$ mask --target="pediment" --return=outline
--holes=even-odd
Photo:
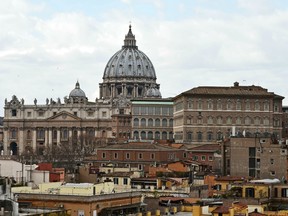
[[[49,121],[78,121],[82,119],[68,112],[64,111],[61,112],[47,119]]]

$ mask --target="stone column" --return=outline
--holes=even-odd
[[[114,98],[116,94],[115,91],[115,84],[111,84],[111,94],[112,98]]]
[[[49,148],[52,148],[52,128],[49,128],[48,131],[48,144]]]
[[[60,132],[61,128],[57,128],[57,145],[61,144],[60,143],[60,137],[61,133]]]
[[[19,131],[18,144],[18,155],[19,155],[23,152],[24,148],[24,129],[22,126],[20,129],[19,127]]]
[[[37,136],[36,132],[37,132],[36,128],[33,128],[32,143],[32,147],[33,151],[36,151],[36,142]]]
[[[3,148],[4,146],[3,153],[5,155],[9,155],[8,151],[9,147],[9,143],[10,145],[9,141],[9,137],[8,128],[5,127],[4,130],[4,135],[3,133],[4,139],[4,143],[2,144],[4,144]]]
[[[49,139],[48,131],[49,133],[49,128],[45,128],[45,139],[44,143],[45,149],[48,145]]]
[[[103,88],[101,83],[99,86],[100,96],[100,100],[103,96]]]

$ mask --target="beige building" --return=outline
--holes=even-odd
[[[206,142],[210,143],[232,136],[256,137],[254,136],[268,137],[273,136],[277,139],[282,139],[282,100],[285,98],[258,86],[242,86],[236,81],[233,86],[229,87],[197,87],[182,93],[174,97],[174,124],[173,129],[175,141],[194,144],[200,144]]]

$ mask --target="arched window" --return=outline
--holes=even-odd
[[[164,118],[162,121],[162,125],[163,127],[167,127],[167,119]]]
[[[223,135],[221,131],[218,131],[217,134],[217,140],[221,140],[223,137]]]
[[[239,117],[236,118],[236,123],[237,125],[241,125],[242,123],[241,118]]]
[[[241,110],[241,102],[239,98],[236,103],[236,110]]]
[[[261,121],[261,119],[257,116],[256,118],[255,116],[254,123],[256,125],[260,125]]]
[[[141,120],[141,126],[144,127],[146,126],[146,120],[147,119],[143,118]]]
[[[208,141],[212,141],[213,139],[213,131],[212,133],[211,131],[207,133],[207,139]]]
[[[207,122],[209,124],[213,124],[213,117],[211,116],[209,116]]]
[[[231,125],[232,123],[232,117],[227,117],[226,121],[226,125],[227,124]]]
[[[250,125],[251,123],[251,118],[247,116],[246,118],[245,116],[245,125]]]
[[[139,126],[139,119],[137,118],[135,118],[133,122],[133,126],[137,126],[135,127]]]
[[[139,139],[139,132],[138,131],[134,131],[133,135],[134,139]]]
[[[163,132],[162,133],[162,140],[167,140],[167,132],[165,131]]]
[[[208,110],[213,110],[213,100],[211,99],[210,98],[207,102],[207,106]]]
[[[158,118],[156,119],[155,120],[155,126],[158,127],[160,126],[160,119]]]
[[[143,131],[141,133],[141,139],[146,139],[146,133],[147,132]]]
[[[264,123],[263,121],[264,125],[266,125],[266,126],[270,124],[269,119],[270,118],[266,117],[264,119]]]
[[[219,116],[217,118],[217,124],[222,124],[223,122],[222,123],[222,118],[223,117]]]
[[[173,140],[173,132],[171,130],[169,133],[169,139],[170,141]]]
[[[153,133],[154,132],[150,131],[148,133],[148,139],[151,140],[153,139]]]
[[[221,99],[218,99],[217,102],[217,110],[222,110],[222,103]]]
[[[153,127],[153,120],[154,119],[150,118],[148,120],[148,125],[149,127]]]
[[[232,103],[230,99],[228,99],[227,102],[227,110],[232,110]]]
[[[169,126],[172,127],[173,127],[173,119],[169,119]]]
[[[158,140],[160,139],[160,133],[161,132],[157,131],[155,133],[155,139]]]

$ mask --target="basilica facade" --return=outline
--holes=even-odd
[[[105,144],[108,142],[123,141],[134,138],[131,123],[131,100],[136,99],[161,99],[160,86],[156,81],[156,75],[154,67],[147,55],[138,49],[135,38],[130,25],[128,33],[125,35],[124,44],[121,49],[112,56],[104,69],[103,82],[99,84],[100,96],[93,101],[89,101],[84,92],[80,87],[78,80],[74,89],[70,92],[69,97],[65,97],[63,101],[59,98],[55,100],[46,98],[46,104],[38,104],[36,98],[32,104],[27,104],[21,99],[14,95],[9,102],[6,98],[4,109],[4,139],[1,153],[7,155],[17,155],[27,152],[33,152],[41,155],[48,151],[52,151],[61,145],[67,145],[76,150],[80,150],[87,149],[92,152],[97,146]],[[171,135],[172,126],[166,133]],[[137,136],[135,139],[141,138]]]

